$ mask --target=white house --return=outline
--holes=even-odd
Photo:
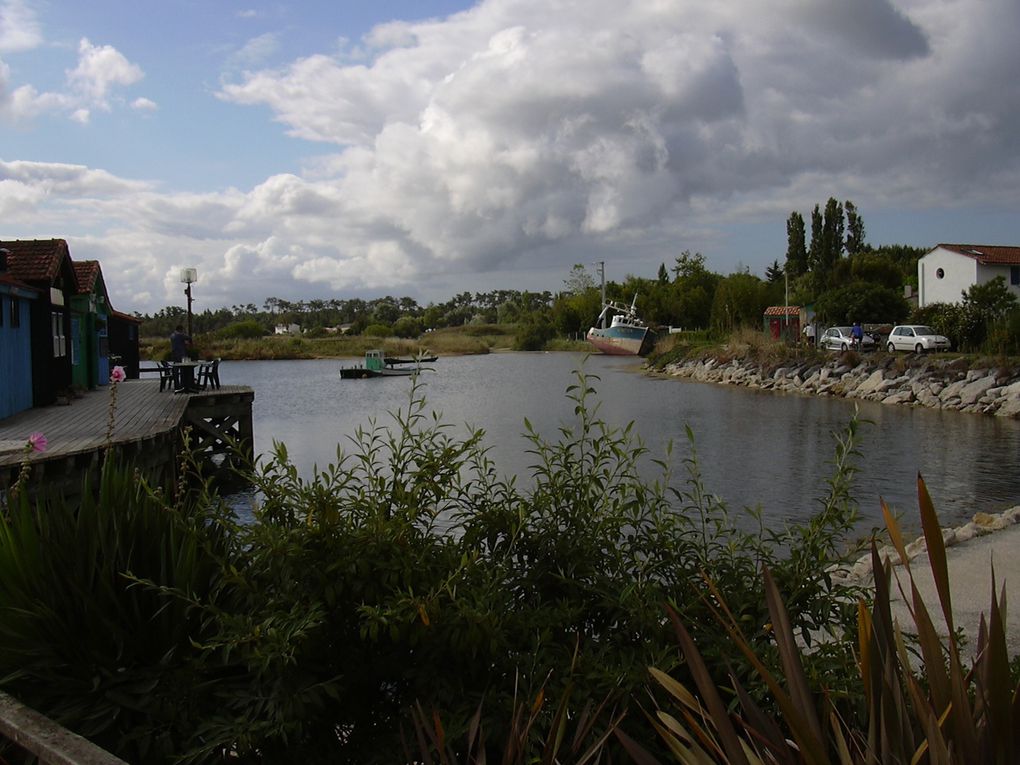
[[[301,328],[299,324],[291,324],[281,324],[275,325],[275,335],[301,335]]]
[[[940,244],[918,260],[918,306],[922,307],[935,303],[956,303],[962,301],[962,293],[974,285],[986,283],[999,276],[1004,277],[1007,286],[1020,300],[1020,247],[960,244]]]

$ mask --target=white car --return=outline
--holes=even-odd
[[[887,348],[890,353],[897,350],[910,351],[918,353],[930,351],[950,350],[951,342],[944,336],[936,333],[931,327],[924,325],[898,325],[893,328],[888,338]]]
[[[828,350],[846,351],[854,348],[854,340],[852,334],[852,327],[848,326],[839,326],[826,329],[819,341],[819,346]],[[872,350],[876,341],[867,333],[863,333],[862,344],[861,350]]]

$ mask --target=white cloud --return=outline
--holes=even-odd
[[[135,98],[131,103],[131,108],[139,111],[150,112],[158,110],[158,105],[153,101],[144,97]]]
[[[111,99],[118,88],[131,86],[143,78],[144,74],[139,66],[130,62],[116,49],[107,45],[95,46],[87,38],[82,38],[78,47],[78,59],[75,68],[66,70],[67,87],[60,92],[39,91],[31,84],[23,84],[12,89],[10,67],[0,60],[0,115],[14,121],[28,121],[46,114],[59,113],[80,124],[89,124],[94,110],[107,111],[111,109]],[[155,107],[154,101],[138,97],[132,104],[134,108],[146,110]]]
[[[279,43],[276,33],[267,33],[250,39],[242,46],[230,55],[227,62],[228,69],[244,69],[262,64],[274,55],[279,49]]]
[[[42,36],[33,10],[26,5],[22,0],[7,0],[0,4],[0,53],[6,53],[29,50],[41,44]]]
[[[558,285],[573,263],[604,257],[623,261],[616,270],[646,272],[699,241],[722,247],[731,223],[769,219],[780,231],[790,209],[804,210],[831,195],[854,199],[867,219],[870,204],[895,206],[1020,205],[1020,161],[1015,126],[1020,116],[1020,49],[1012,38],[1020,23],[1017,0],[788,0],[715,3],[675,0],[545,2],[541,0],[488,0],[445,21],[383,24],[359,43],[365,59],[314,51],[280,68],[248,72],[223,85],[218,97],[230,103],[268,107],[291,136],[334,151],[308,162],[303,173],[277,173],[246,190],[171,195],[109,177],[107,196],[80,196],[76,186],[44,185],[53,173],[11,174],[6,204],[44,216],[48,205],[71,205],[89,226],[90,248],[107,241],[159,307],[178,292],[172,269],[190,263],[205,273],[202,298],[222,304],[336,291],[397,290],[435,280],[469,282],[470,275],[540,263]],[[86,45],[76,97],[38,93],[23,86],[12,93],[26,111],[97,109],[112,101],[113,88],[134,84],[141,73],[112,50]],[[269,37],[250,40],[251,61],[276,49]],[[629,265],[641,256],[655,261],[651,268]]]
[[[116,49],[109,45],[95,46],[86,38],[82,38],[79,44],[79,60],[75,69],[67,72],[68,82],[73,92],[80,94],[84,101],[98,108],[109,109],[108,96],[113,87],[133,85],[144,77],[141,67],[131,63]]]

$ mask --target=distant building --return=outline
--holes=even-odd
[[[783,340],[787,342],[795,343],[799,341],[801,321],[801,308],[797,306],[769,306],[765,311],[763,317],[763,327],[766,333],[774,340]]]
[[[275,326],[274,334],[279,335],[301,335],[301,328],[299,324],[295,324],[279,324]]]
[[[918,306],[923,307],[935,303],[961,303],[963,293],[973,286],[986,283],[999,276],[1004,277],[1007,287],[1020,299],[1020,247],[960,244],[939,244],[918,261]]]

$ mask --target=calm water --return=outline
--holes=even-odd
[[[573,405],[564,394],[580,366],[601,379],[595,382],[603,420],[621,426],[631,422],[654,457],[663,457],[668,441],[674,443],[674,475],[683,476],[682,460],[691,453],[684,427],[691,426],[706,489],[723,498],[731,509],[761,505],[769,524],[803,519],[817,507],[834,453],[833,434],[844,430],[855,404],[844,400],[785,395],[643,376],[632,360],[579,354],[511,354],[441,358],[425,376],[428,406],[466,433],[465,423],[486,430],[486,441],[501,472],[525,476],[530,461],[522,434],[525,417],[546,436],[555,437],[558,426],[573,424]],[[916,517],[916,474],[923,473],[944,525],[964,524],[976,511],[997,512],[1020,503],[1020,422],[984,416],[858,402],[861,417],[871,422],[863,425],[855,488],[864,530],[881,525],[880,496],[903,513],[908,524]],[[337,370],[352,361],[225,362],[220,369],[223,384],[247,384],[255,389],[254,427],[258,454],[268,451],[274,439],[286,443],[291,457],[305,475],[334,460],[338,443],[350,449],[349,436],[372,418],[389,425],[389,413],[407,407],[410,378],[340,381]]]

